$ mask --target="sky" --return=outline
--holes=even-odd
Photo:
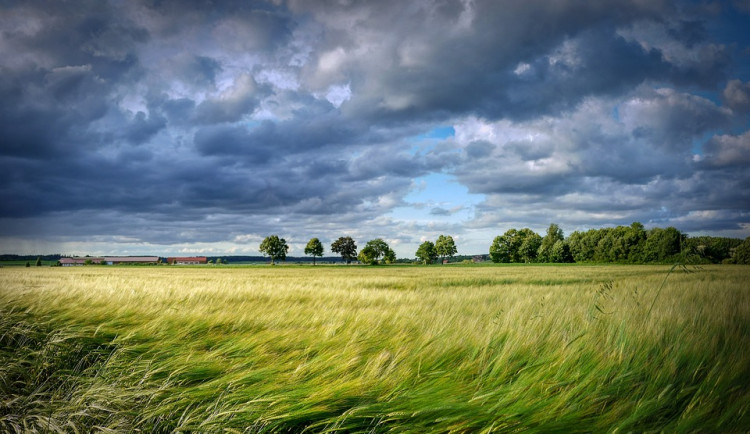
[[[511,228],[528,227],[542,234],[554,222],[566,232],[641,222],[648,228],[673,226],[690,235],[750,237],[750,1],[582,0],[417,0],[163,1],[119,0],[43,1],[25,0],[0,2],[0,254],[257,255],[261,239],[275,233],[290,242],[290,256],[302,256],[306,241],[317,236],[327,249],[340,236],[352,236],[361,248],[369,239],[384,238],[400,257],[413,257],[419,243],[452,234],[460,254],[486,254],[493,238]]]

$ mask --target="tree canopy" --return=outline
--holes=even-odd
[[[360,252],[358,259],[362,262],[368,264],[377,264],[379,259],[382,257],[386,260],[395,258],[395,253],[383,239],[379,238],[368,241],[365,246]]]
[[[430,241],[424,241],[419,247],[416,252],[416,256],[423,261],[425,265],[429,264],[435,261],[438,257],[438,253],[435,245]]]
[[[315,265],[315,258],[323,256],[324,248],[319,239],[317,238],[311,238],[307,244],[304,250],[304,254],[313,256],[313,265]]]
[[[271,265],[275,264],[275,260],[278,259],[285,260],[289,247],[284,238],[280,238],[276,235],[272,235],[265,238],[259,246],[259,250],[264,256],[267,255],[271,258]]]
[[[331,244],[331,250],[332,252],[340,254],[343,260],[348,264],[357,257],[357,246],[355,242],[352,238],[348,236],[344,236],[339,238]]]
[[[437,256],[444,260],[447,256],[449,258],[453,256],[457,253],[457,249],[454,241],[451,235],[443,235],[441,234],[437,239],[434,246]]]
[[[525,228],[520,230],[512,229],[508,230],[501,236],[496,237],[490,247],[490,256],[493,262],[517,263],[521,262],[525,263],[532,262],[536,260],[538,250],[542,243],[542,237],[530,229]]]

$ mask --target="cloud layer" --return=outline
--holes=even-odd
[[[420,240],[451,232],[464,253],[484,253],[492,237],[511,227],[528,226],[540,230],[555,221],[567,231],[637,221],[653,226],[673,225],[688,232],[750,236],[750,44],[746,32],[750,16],[740,5],[657,1],[557,2],[435,1],[411,2],[342,2],[322,1],[192,2],[18,2],[0,6],[0,242],[8,252],[131,253],[255,253],[261,238],[275,232],[291,240],[294,256],[313,235],[326,242],[347,234],[363,241],[380,236],[393,244],[399,256],[412,256]]]

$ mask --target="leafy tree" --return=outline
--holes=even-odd
[[[390,249],[389,245],[381,238],[376,238],[378,239],[371,240],[367,242],[366,247],[371,247],[375,254],[375,258],[378,259],[386,255]]]
[[[454,241],[451,235],[440,235],[437,239],[434,245],[437,255],[441,257],[441,260],[443,260],[447,257],[451,257],[457,253],[457,249]]]
[[[572,255],[575,262],[588,262],[594,260],[597,245],[602,235],[601,231],[595,229],[591,229],[585,232],[580,232],[576,231],[571,234],[568,239],[568,243]]]
[[[750,237],[748,237],[740,244],[735,248],[734,257],[734,263],[739,264],[750,264]]]
[[[364,264],[373,265],[377,263],[376,257],[376,253],[372,247],[366,245],[359,253],[357,259]]]
[[[323,246],[318,238],[311,238],[307,244],[303,252],[307,255],[313,255],[314,265],[317,263],[315,261],[316,257],[322,257],[324,250]]]
[[[359,259],[362,262],[370,264],[376,264],[381,257],[385,257],[391,249],[385,241],[380,238],[368,241],[360,253]]]
[[[390,247],[384,256],[384,260],[386,264],[391,264],[395,263],[397,259],[395,251],[392,249]]]
[[[553,246],[550,251],[548,258],[549,262],[560,263],[566,263],[573,262],[573,257],[572,257],[568,243],[563,240],[558,240]]]
[[[28,260],[25,264],[25,268],[26,266],[27,268],[31,266],[29,261]]]
[[[335,241],[331,245],[331,250],[332,252],[340,254],[343,260],[348,264],[353,260],[358,257],[357,252],[357,247],[355,241],[351,237],[347,236],[345,237],[341,237]]]
[[[416,252],[416,256],[423,261],[425,265],[429,264],[435,261],[438,257],[438,253],[435,245],[430,241],[424,241],[419,247]]]
[[[272,235],[265,238],[259,246],[259,250],[264,256],[266,255],[270,256],[272,265],[274,265],[276,259],[285,260],[289,247],[284,238],[280,238],[276,235]]]
[[[551,259],[553,245],[554,246],[559,241],[563,241],[564,237],[563,232],[556,223],[551,223],[545,236],[542,241],[537,253],[537,257],[540,262],[556,262]]]
[[[489,252],[492,261],[496,263],[508,263],[513,262],[514,255],[518,248],[517,241],[517,229],[510,229],[501,236],[497,236],[490,247]]]
[[[527,263],[536,261],[537,253],[542,242],[542,237],[530,229],[524,228],[519,231],[518,234],[521,239],[521,241],[518,253],[519,256],[517,262],[523,262]]]
[[[525,228],[520,230],[511,229],[501,236],[495,238],[490,248],[490,256],[493,262],[533,262],[536,258],[536,256],[542,241],[541,237],[530,229]]]
[[[643,259],[648,262],[658,262],[667,260],[671,257],[680,253],[683,236],[676,228],[672,227],[666,228],[654,228],[648,231],[644,247]]]
[[[685,239],[683,243],[683,252],[695,256],[704,262],[720,263],[726,259],[731,258],[733,250],[737,248],[744,241],[739,239],[720,237],[701,236],[699,237]]]
[[[42,262],[41,257],[38,257],[36,260],[35,266],[42,266]]]

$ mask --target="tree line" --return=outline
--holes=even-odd
[[[503,234],[495,237],[489,249],[489,258],[496,263],[562,263],[585,262],[610,263],[659,263],[679,261],[697,263],[727,263],[750,264],[750,237],[744,240],[732,238],[703,236],[689,237],[673,227],[647,229],[638,221],[631,225],[572,232],[567,238],[558,224],[552,223],[543,236],[528,228],[510,229]],[[397,261],[395,251],[381,238],[369,240],[359,252],[355,241],[350,236],[342,236],[330,245],[331,252],[339,254],[346,263],[357,260],[365,264],[393,263]],[[414,256],[421,262],[427,264],[452,258],[459,252],[451,235],[441,235],[434,241],[425,241],[420,244]],[[285,260],[289,247],[285,239],[274,234],[265,238],[259,246],[260,253],[271,258],[272,265],[278,260]],[[313,257],[313,262],[324,254],[324,247],[318,238],[311,238],[304,249],[304,253]]]
[[[334,241],[331,245],[331,251],[340,255],[347,265],[356,259],[362,263],[373,265],[381,263],[389,264],[397,262],[396,252],[381,238],[367,241],[366,245],[358,252],[356,243],[350,236],[343,236]],[[435,243],[424,241],[415,254],[426,264],[433,262],[439,257],[443,258],[451,257],[458,252],[453,239],[450,235],[440,235]],[[285,239],[276,235],[266,236],[259,246],[259,251],[265,256],[270,257],[272,265],[278,260],[285,260],[290,247]],[[324,247],[318,238],[311,238],[304,249],[304,253],[313,257],[313,266],[317,257],[322,257],[324,253]]]
[[[673,227],[645,229],[641,223],[635,222],[628,226],[621,226],[573,232],[566,238],[557,224],[551,224],[543,237],[530,229],[511,229],[494,239],[490,249],[490,256],[493,262],[502,263],[560,263],[583,262],[618,263],[657,263],[683,261],[705,263],[735,263],[746,264],[750,263],[750,237],[745,240],[731,238],[702,236],[691,238]]]

